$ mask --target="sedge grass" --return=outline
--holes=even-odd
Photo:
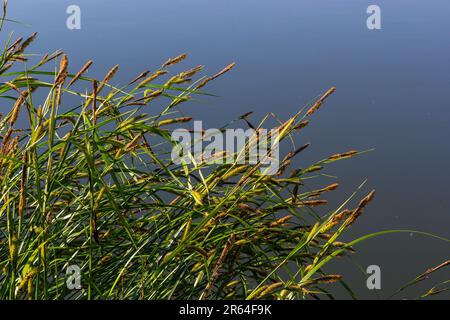
[[[170,158],[170,125],[188,123],[192,118],[178,114],[177,107],[197,94],[210,82],[233,69],[233,63],[211,76],[194,79],[203,67],[196,67],[171,76],[169,68],[186,60],[185,54],[168,60],[154,72],[146,71],[130,79],[129,86],[117,87],[110,83],[120,68],[115,65],[100,82],[85,75],[94,62],[88,61],[79,72],[70,73],[70,59],[61,52],[47,55],[34,65],[25,69],[21,63],[28,60],[25,50],[37,38],[35,33],[26,39],[8,40],[0,58],[0,98],[12,107],[0,120],[0,299],[297,299],[330,297],[325,287],[343,281],[340,275],[327,274],[322,267],[329,261],[353,251],[352,246],[365,239],[382,233],[366,236],[347,244],[337,240],[357,219],[375,195],[373,190],[354,208],[350,207],[352,196],[337,208],[328,208],[324,195],[337,189],[338,185],[328,183],[312,191],[304,185],[328,164],[360,154],[355,150],[336,154],[302,168],[291,168],[291,159],[306,149],[306,145],[287,154],[277,175],[265,176],[254,166],[233,163],[214,165],[200,163],[193,167],[174,165]],[[279,126],[282,140],[295,138],[334,90],[333,87],[308,108],[301,110]],[[66,270],[74,264],[81,269],[82,290],[73,290],[67,287]],[[319,217],[314,210],[315,206],[325,206],[328,214]],[[249,112],[239,119],[249,125]],[[67,105],[65,101],[79,100],[78,105]],[[52,71],[51,62],[59,66]]]

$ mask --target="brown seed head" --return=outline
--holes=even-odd
[[[174,58],[169,59],[161,66],[164,68],[169,66],[174,65],[186,59],[187,55],[188,54],[182,54]]]
[[[309,116],[316,112],[327,98],[337,89],[334,87],[332,87],[316,101],[316,103],[307,111],[306,115]]]

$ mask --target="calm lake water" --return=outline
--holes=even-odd
[[[373,152],[329,167],[327,173],[338,176],[341,188],[330,201],[336,203],[352,193],[363,180],[369,179],[361,196],[373,188],[377,189],[377,197],[346,239],[385,229],[407,229],[424,231],[450,238],[450,41],[450,2],[446,0],[419,1],[407,0],[185,0],[120,1],[104,0],[10,0],[9,17],[28,25],[8,24],[6,29],[14,29],[17,35],[27,35],[34,31],[39,31],[39,39],[30,50],[39,54],[61,48],[69,55],[71,71],[76,71],[89,59],[95,60],[89,74],[100,78],[113,64],[120,63],[121,71],[115,82],[123,84],[145,69],[153,69],[170,57],[186,52],[191,56],[185,65],[205,64],[207,74],[214,73],[233,60],[238,64],[233,71],[209,86],[208,91],[220,97],[199,99],[183,110],[212,127],[217,127],[247,111],[255,111],[254,119],[260,119],[269,111],[284,119],[333,85],[338,89],[299,138],[298,143],[310,141],[313,146],[299,159],[300,163],[320,159],[335,153],[355,148],[361,150],[376,148]],[[450,257],[449,243],[406,233],[371,239],[356,247],[359,251],[350,259],[343,259],[328,267],[342,273],[360,298],[384,298],[420,273]],[[366,276],[362,270],[373,264],[380,266],[382,271],[382,291],[369,291],[365,286]],[[382,30],[368,30],[366,26],[366,10],[369,4],[378,4],[382,11]],[[71,31],[66,28],[66,8],[72,4],[80,5],[82,12],[82,29]],[[434,283],[448,279],[449,272],[444,270],[428,282],[428,289]],[[408,297],[417,296],[426,286],[409,291]],[[338,297],[349,297],[340,291]]]

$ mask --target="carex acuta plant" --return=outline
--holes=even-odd
[[[206,85],[233,69],[233,63],[211,76],[199,76],[203,67],[199,66],[176,73],[171,72],[172,67],[186,61],[184,54],[168,60],[153,71],[146,71],[130,79],[128,85],[119,87],[111,84],[120,68],[116,65],[100,80],[89,78],[86,73],[96,64],[89,60],[80,70],[71,71],[69,58],[62,52],[45,55],[38,61],[26,54],[26,49],[36,38],[36,33],[27,38],[7,39],[0,56],[0,94],[2,115],[0,119],[0,299],[297,299],[330,297],[326,286],[344,284],[340,275],[326,273],[323,266],[330,261],[353,251],[352,246],[362,239],[343,244],[340,238],[355,222],[375,195],[373,190],[352,208],[349,197],[337,208],[328,208],[325,195],[338,189],[338,184],[325,180],[321,188],[308,188],[308,181],[313,178],[320,179],[320,171],[331,163],[358,155],[357,150],[336,154],[301,168],[293,168],[293,158],[301,155],[308,145],[296,148],[282,157],[278,173],[264,176],[258,165],[227,163],[218,164],[200,163],[191,166],[173,163],[170,156],[174,143],[169,136],[174,126],[190,126],[191,118],[179,113],[180,106],[195,95],[202,96]],[[332,88],[315,101],[278,125],[278,140],[293,140],[308,125],[311,118],[333,92]],[[77,265],[80,287],[68,286],[67,269]],[[237,120],[250,126],[248,113]]]

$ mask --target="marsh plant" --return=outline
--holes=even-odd
[[[292,167],[294,157],[300,157],[309,144],[296,148],[282,156],[276,174],[266,176],[260,169],[262,163],[213,162],[201,161],[173,163],[171,153],[176,144],[170,134],[181,127],[191,128],[191,118],[180,114],[180,108],[195,95],[201,97],[208,83],[230,71],[234,63],[212,76],[199,76],[202,66],[171,74],[171,68],[184,62],[185,54],[168,60],[154,71],[146,71],[130,80],[128,85],[119,87],[111,83],[119,69],[116,65],[99,81],[85,75],[93,63],[89,61],[77,72],[71,73],[69,59],[62,51],[50,54],[35,62],[24,51],[37,38],[34,34],[25,39],[9,37],[0,56],[0,93],[3,115],[0,121],[0,299],[297,299],[330,297],[327,288],[336,284],[347,288],[340,275],[326,273],[323,267],[335,258],[351,253],[355,244],[375,234],[344,243],[339,239],[358,219],[375,194],[372,190],[352,207],[354,195],[345,198],[337,208],[330,208],[325,199],[327,194],[336,190],[339,184],[321,178],[320,170],[334,162],[359,155],[356,150],[333,155],[300,168]],[[294,141],[334,90],[332,87],[317,100],[275,126],[279,142]],[[269,115],[258,124],[252,123],[251,114],[245,114],[234,122],[257,129],[262,128]],[[319,188],[309,187],[309,181],[315,178],[324,185]]]

